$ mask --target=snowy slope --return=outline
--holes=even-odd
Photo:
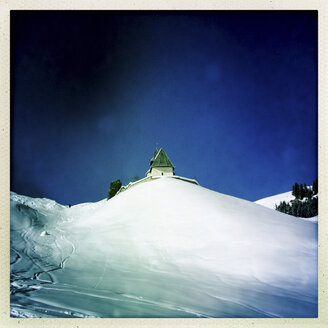
[[[167,177],[137,185],[107,201],[82,204],[68,208],[46,199],[35,199],[11,193],[11,262],[12,284],[11,307],[13,316],[128,317],[315,317],[317,313],[317,225],[286,215],[251,202],[218,193],[197,185]]]
[[[281,201],[289,202],[295,198],[292,194],[291,190],[290,192],[287,192],[264,198],[256,201],[254,202],[260,205],[265,206],[272,209],[275,209],[275,205],[279,205]]]

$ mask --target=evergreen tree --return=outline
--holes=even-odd
[[[307,192],[307,197],[308,199],[312,199],[313,193],[313,189],[312,191],[311,187],[308,187]]]
[[[314,195],[318,194],[318,179],[315,179],[313,182],[312,187],[313,193]]]
[[[305,191],[302,184],[300,184],[299,188],[300,186],[300,190],[299,199],[302,200],[303,199],[305,195]]]
[[[308,188],[306,184],[306,183],[303,184],[304,192],[304,197],[307,197],[308,195]]]
[[[299,187],[298,183],[295,183],[293,186],[292,191],[292,195],[295,196],[296,199],[300,198],[299,197]]]
[[[108,193],[107,200],[108,200],[116,195],[116,194],[120,188],[121,188],[122,184],[120,180],[121,179],[117,179],[117,180],[111,182],[110,187],[110,189]]]

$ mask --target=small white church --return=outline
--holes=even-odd
[[[174,167],[170,160],[162,148],[159,150],[156,148],[153,158],[150,161],[150,168],[146,173],[146,177],[163,176],[170,176],[175,175],[174,172]]]
[[[118,194],[135,186],[141,183],[148,182],[152,180],[163,178],[172,178],[199,185],[197,180],[179,176],[176,176],[174,172],[174,167],[172,163],[162,148],[158,150],[156,147],[154,155],[150,161],[150,169],[146,172],[146,176],[138,181],[132,182],[125,186],[121,186],[121,187],[117,193]]]

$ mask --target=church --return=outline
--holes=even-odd
[[[174,170],[175,168],[170,160],[162,148],[161,147],[158,151],[157,147],[154,154],[150,161],[150,168],[146,173],[145,177],[139,180],[132,182],[125,186],[121,186],[121,187],[117,193],[118,194],[133,187],[142,183],[162,178],[172,178],[191,183],[199,185],[197,180],[179,176],[176,176]]]
[[[163,176],[170,176],[174,175],[174,167],[173,165],[166,154],[162,148],[158,150],[156,147],[156,149],[153,157],[150,161],[150,168],[146,173],[146,177]]]

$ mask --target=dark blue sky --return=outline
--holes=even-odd
[[[290,190],[294,182],[311,184],[317,175],[317,11],[266,12],[186,11],[165,12],[155,11],[83,11],[11,11],[11,190],[29,196],[51,198],[63,204],[95,201],[106,198],[111,180],[119,178],[126,184],[134,175],[144,176],[157,143],[164,149],[176,168],[176,174],[197,179],[202,186],[251,201]]]

